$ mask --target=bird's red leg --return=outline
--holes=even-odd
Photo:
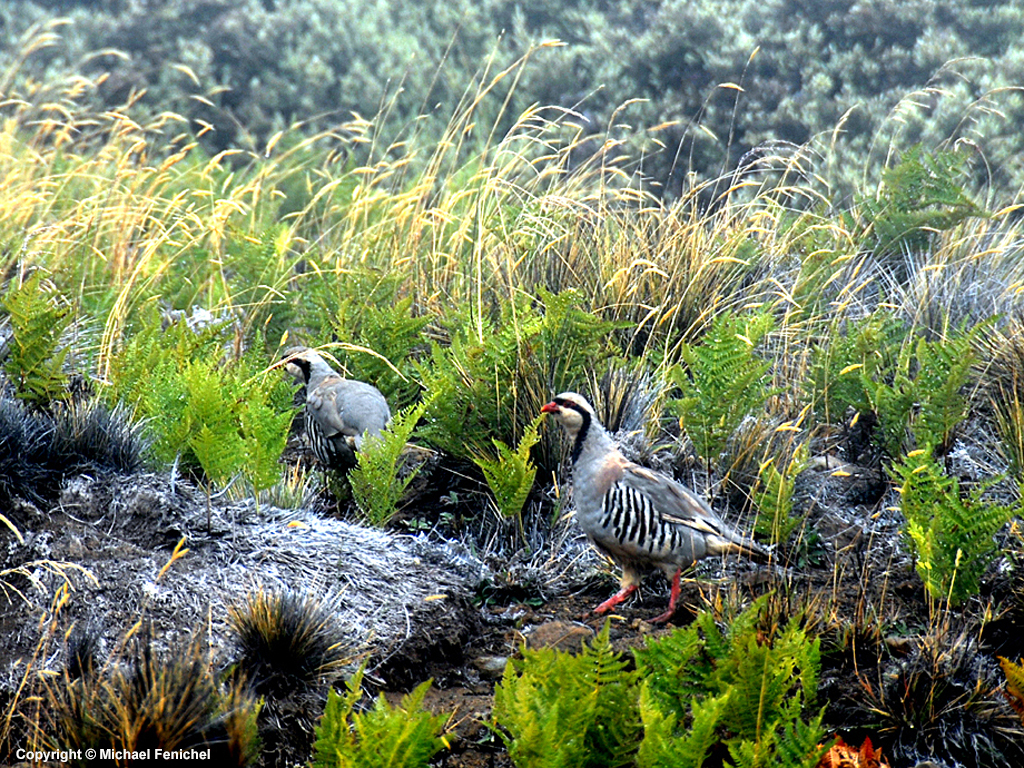
[[[667,611],[660,615],[652,619],[652,623],[663,623],[672,618],[676,610],[677,603],[680,593],[680,581],[681,569],[676,571],[672,580],[669,605]]]
[[[637,585],[633,584],[625,586],[618,592],[595,608],[593,614],[603,614],[624,601],[637,590]]]

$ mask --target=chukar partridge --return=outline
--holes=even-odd
[[[572,440],[573,490],[577,519],[592,543],[623,569],[619,592],[595,608],[596,613],[604,613],[625,600],[638,588],[643,572],[651,567],[659,568],[672,583],[668,611],[655,618],[654,622],[665,622],[674,614],[679,596],[681,571],[705,556],[735,553],[762,560],[767,554],[763,548],[733,531],[697,495],[669,477],[647,469],[627,460],[599,421],[587,400],[572,391],[558,395],[541,409],[559,422]]]
[[[291,347],[284,352],[283,363],[286,370],[299,382],[306,386],[305,414],[306,431],[314,456],[325,468],[345,470],[355,465],[354,450],[358,450],[365,435],[378,435],[390,419],[389,407],[383,395],[376,387],[361,381],[344,378],[331,367],[317,351],[306,347]]]

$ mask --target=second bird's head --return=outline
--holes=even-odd
[[[307,347],[297,346],[286,349],[279,364],[300,384],[308,384],[313,366],[318,362],[323,364],[323,360],[317,352]]]
[[[585,398],[575,392],[563,392],[555,397],[548,403],[541,408],[541,412],[552,416],[571,435],[577,434],[580,430],[596,420],[594,409]]]

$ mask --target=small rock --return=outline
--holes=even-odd
[[[886,647],[895,653],[902,655],[908,655],[913,649],[913,639],[908,637],[889,635],[884,640]]]
[[[481,676],[491,679],[496,679],[501,678],[508,660],[506,656],[480,656],[472,660],[472,665],[480,672]]]
[[[649,622],[642,619],[637,619],[631,623],[630,627],[639,633],[645,635],[651,634],[655,630],[655,626]]]
[[[578,652],[581,648],[583,642],[593,637],[593,630],[587,626],[575,623],[560,621],[549,621],[534,628],[526,636],[527,647],[532,649],[543,648],[554,648],[558,650],[573,652]]]

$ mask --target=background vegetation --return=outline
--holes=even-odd
[[[0,468],[46,476],[36,493],[53,493],[55,475],[95,463],[127,468],[126,445],[156,468],[187,472],[207,489],[289,503],[318,481],[277,464],[293,414],[284,374],[272,365],[295,340],[327,348],[347,375],[376,382],[402,418],[356,475],[354,502],[336,482],[333,511],[379,524],[425,526],[452,537],[491,533],[492,557],[546,544],[563,510],[551,483],[563,467],[564,447],[536,417],[553,392],[583,390],[631,454],[698,485],[774,545],[773,595],[745,617],[716,597],[698,625],[670,641],[690,654],[696,699],[691,711],[673,711],[664,692],[637,683],[602,638],[577,662],[539,655],[508,667],[496,724],[510,752],[529,765],[529,733],[554,734],[555,692],[534,681],[530,665],[546,665],[584,688],[595,664],[633,714],[586,737],[621,736],[615,759],[652,762],[677,738],[755,766],[792,751],[790,764],[814,764],[820,733],[859,724],[903,762],[938,753],[974,765],[1020,765],[1022,726],[1002,695],[1005,682],[993,656],[1024,657],[1019,638],[990,639],[989,625],[1024,617],[1019,517],[1024,465],[1024,264],[1019,210],[1020,102],[1014,83],[1023,12],[1007,4],[706,4],[523,6],[417,6],[409,15],[336,3],[107,3],[60,7],[75,23],[47,23],[55,7],[15,2],[1,8],[9,63],[0,80],[0,257],[4,390]],[[842,501],[866,540],[889,521],[898,541],[881,564],[869,546],[853,570],[809,518],[826,491],[797,507],[800,476],[809,467],[858,482]],[[436,753],[438,723],[415,713],[425,688],[395,709],[383,703],[359,721],[368,733],[412,733]],[[428,449],[474,489],[461,499],[450,486],[409,494],[430,470],[413,477],[395,459],[407,439]],[[361,749],[346,739],[359,682],[333,701],[320,756]],[[741,728],[724,714],[770,689],[772,717]],[[114,411],[142,422],[111,439],[100,425]],[[823,658],[849,687],[821,694]],[[918,601],[911,616],[892,606],[896,583]],[[101,49],[108,34],[139,47],[128,57]],[[14,505],[0,520],[15,533],[32,522]],[[19,482],[4,481],[0,502],[31,492]],[[554,32],[573,45],[530,44]],[[640,663],[661,663],[654,645]]]
[[[13,0],[0,9],[0,68],[18,59],[19,39],[30,27],[63,14],[71,23],[61,29],[61,41],[26,63],[14,80],[18,94],[28,96],[56,77],[108,73],[90,98],[95,106],[109,108],[133,99],[151,117],[169,110],[185,117],[212,152],[234,147],[261,152],[278,132],[298,122],[309,132],[340,129],[356,115],[375,121],[369,144],[379,149],[420,136],[432,143],[440,139],[456,106],[476,100],[480,85],[528,53],[536,64],[499,85],[500,98],[481,106],[479,118],[503,134],[530,104],[555,104],[575,111],[571,121],[587,135],[609,135],[669,197],[682,195],[691,170],[706,179],[759,159],[762,144],[800,146],[808,142],[832,161],[816,170],[845,195],[857,189],[858,177],[886,159],[890,139],[936,147],[943,142],[966,141],[975,178],[1011,195],[1022,182],[1020,123],[1024,109],[1018,88],[1024,67],[1024,11],[1016,3],[994,0],[934,1],[665,0],[640,5],[622,0],[439,2],[404,3],[323,0],[218,2],[179,0],[154,5],[143,0]],[[546,40],[561,40],[565,46],[533,47]]]

